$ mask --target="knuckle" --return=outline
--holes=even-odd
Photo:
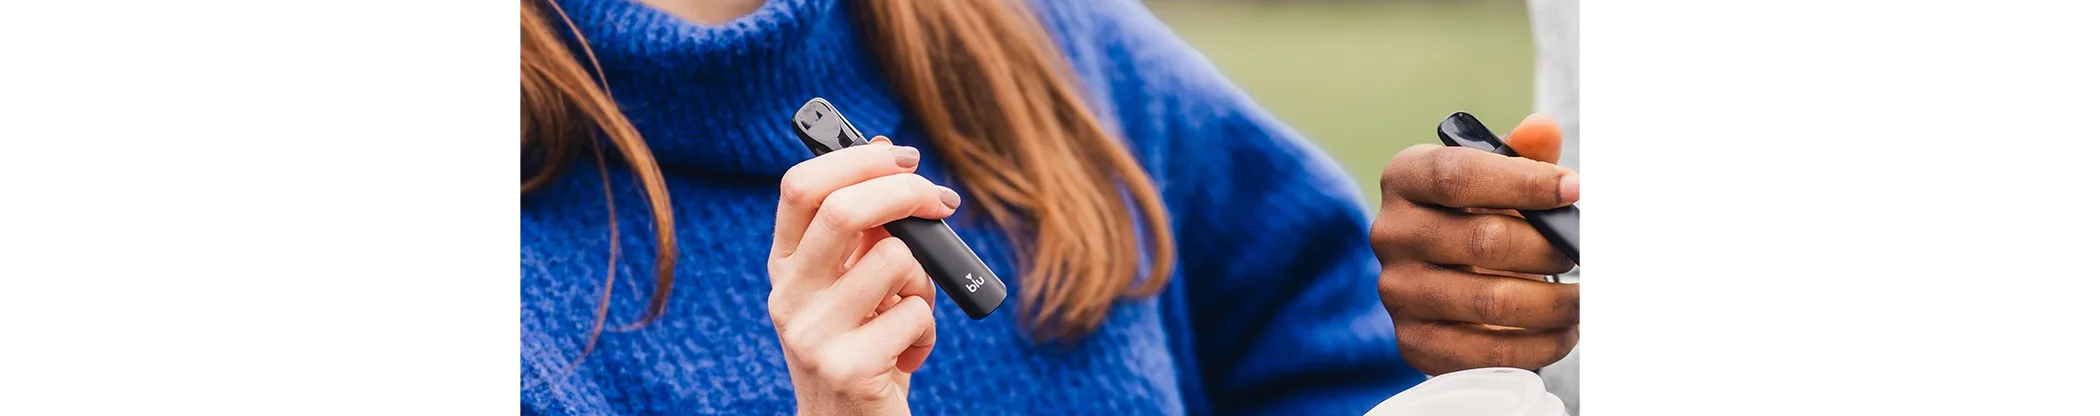
[[[1505,238],[1509,230],[1506,222],[1498,221],[1500,218],[1481,216],[1476,216],[1476,223],[1468,240],[1467,254],[1474,260],[1499,260],[1504,258],[1507,254]]]
[[[1461,150],[1447,148],[1435,153],[1428,160],[1429,169],[1427,175],[1431,184],[1428,195],[1440,202],[1454,201],[1463,196],[1464,185],[1469,179],[1466,162],[1464,154],[1453,150]]]
[[[908,275],[917,271],[918,265],[914,257],[910,252],[901,242],[891,243],[884,242],[880,247],[882,262],[879,269],[885,276]]]
[[[1403,280],[1408,278],[1405,271],[1395,268],[1389,267],[1380,274],[1376,284],[1378,291],[1382,294],[1398,295],[1406,291]]]
[[[938,207],[946,207],[942,200],[942,193],[939,186],[935,184],[930,180],[918,174],[910,174],[910,180],[906,182],[906,191],[911,192],[907,195],[916,195],[919,199],[920,203]]]
[[[906,315],[912,335],[917,335],[924,332],[929,332],[935,325],[931,309],[922,302],[909,302],[917,305],[912,305],[902,306],[903,311]]]
[[[1415,241],[1415,234],[1420,231],[1415,218],[1421,216],[1387,210],[1378,215],[1369,231],[1369,237],[1375,255],[1383,262],[1389,265],[1411,258],[1414,251],[1420,247]]]
[[[1384,267],[1380,277],[1381,290],[1390,290],[1396,292],[1408,292],[1417,289],[1412,283],[1424,269],[1422,265],[1414,261],[1402,261],[1389,264]]]
[[[1514,303],[1509,301],[1509,296],[1514,295],[1515,285],[1505,279],[1497,279],[1485,285],[1471,300],[1472,306],[1480,318],[1488,323],[1506,322],[1509,317],[1516,315],[1510,309]]]
[[[1382,303],[1389,315],[1397,318],[1405,314],[1406,297],[1409,288],[1404,280],[1408,278],[1405,271],[1389,269],[1380,275],[1377,284],[1377,288]]]
[[[1454,307],[1463,307],[1452,300],[1454,294],[1452,286],[1435,281],[1434,276],[1427,274],[1432,267],[1424,263],[1408,261],[1391,268],[1381,275],[1379,286],[1381,298],[1389,313],[1397,319],[1403,318],[1436,317],[1448,316],[1450,312],[1439,312]]]
[[[778,289],[795,281],[804,273],[800,264],[808,257],[806,253],[789,252],[789,253],[769,259],[767,264],[769,278],[768,283],[770,289]]]
[[[879,381],[867,379],[853,379],[851,380],[842,380],[843,393],[842,398],[858,407],[864,407],[868,405],[883,402],[888,398],[884,396],[885,390]]]
[[[1394,231],[1402,226],[1403,220],[1390,215],[1378,215],[1373,221],[1370,228],[1369,237],[1370,241],[1375,245],[1386,245],[1394,242],[1401,238]]]
[[[1573,287],[1568,287],[1556,298],[1553,307],[1564,319],[1570,326],[1579,325],[1580,315],[1580,307],[1579,288]]]
[[[1396,335],[1398,335],[1398,343],[1402,345],[1412,345],[1425,337],[1420,336],[1422,331],[1414,321],[1406,319],[1395,319],[1394,328]]]
[[[1571,337],[1565,336],[1558,336],[1546,340],[1538,344],[1530,355],[1527,368],[1541,368],[1553,364],[1566,356],[1572,349]]]
[[[1459,243],[1460,239],[1455,236],[1448,236],[1451,232],[1451,224],[1436,218],[1425,218],[1414,222],[1407,228],[1408,232],[1404,234],[1402,244],[1410,253],[1435,255],[1442,253],[1444,248],[1450,245]]]
[[[1406,350],[1412,351],[1417,350],[1431,343],[1436,334],[1432,333],[1435,328],[1431,325],[1418,321],[1407,319],[1396,319],[1395,330],[1399,344]]]
[[[860,164],[866,167],[877,168],[902,169],[897,166],[896,155],[890,150],[901,146],[890,144],[870,143],[875,145],[850,146],[847,150],[853,151],[854,158],[852,158],[853,163]]]
[[[857,231],[857,216],[854,210],[835,204],[825,204],[818,212],[814,220],[826,230],[836,232]]]
[[[1533,172],[1526,177],[1533,196],[1543,203],[1560,203],[1560,174],[1549,167],[1552,165],[1545,165],[1544,168],[1531,170]],[[1543,165],[1545,162],[1537,162]]]
[[[916,304],[911,306],[915,315],[922,317],[929,336],[936,335],[935,328],[939,327],[938,320],[935,319],[933,301],[922,295],[919,300],[910,302]]]
[[[813,360],[816,364],[813,372],[818,378],[835,383],[848,381],[855,378],[855,364],[850,355],[838,350],[826,350],[827,354],[820,356]]]
[[[784,344],[789,342],[792,337],[788,336],[789,326],[786,324],[792,320],[792,315],[785,311],[789,308],[776,304],[768,306],[768,311],[769,319]]]
[[[929,194],[933,190],[931,181],[920,174],[914,173],[901,173],[892,176],[892,191],[899,192],[900,195],[924,195]]]
[[[1397,153],[1391,158],[1381,173],[1380,182],[1381,189],[1389,191],[1395,190],[1407,184],[1406,180],[1415,177],[1416,171],[1424,167],[1422,162],[1431,151],[1437,147],[1430,144],[1419,144],[1408,147]]]
[[[808,371],[818,369],[823,353],[817,338],[810,333],[809,325],[801,325],[791,320],[781,335],[786,352],[796,358],[797,365],[802,366],[802,370]]]
[[[823,367],[817,360],[810,358],[815,356],[806,351],[795,351],[791,350],[789,361],[793,371],[799,374],[807,374],[822,380]]]
[[[902,240],[896,237],[888,237],[879,241],[871,251],[876,252],[885,260],[898,265],[908,265],[915,264],[915,259],[908,247]]]
[[[778,293],[769,296],[767,304],[768,316],[773,322],[777,331],[783,328],[783,324],[791,317],[789,308],[785,301]]]
[[[927,200],[935,197],[929,182],[915,174],[899,174],[883,178],[880,184],[881,194],[893,198],[899,202],[896,206],[907,214],[916,209],[916,202]],[[908,200],[915,204],[904,204],[900,203]],[[919,186],[923,183],[929,186]]]
[[[1403,248],[1396,244],[1397,238],[1391,235],[1393,231],[1386,227],[1380,226],[1373,226],[1369,233],[1370,243],[1374,256],[1383,263],[1388,264],[1405,258],[1404,253],[1399,253]]]
[[[808,175],[805,171],[804,165],[797,165],[785,174],[781,183],[781,201],[789,206],[804,207],[819,203],[824,196],[824,192],[815,185],[812,180],[807,179]]]

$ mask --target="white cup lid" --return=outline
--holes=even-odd
[[[1445,415],[1488,416],[1567,416],[1564,404],[1558,397],[1545,390],[1544,381],[1535,373],[1521,369],[1496,367],[1466,370],[1433,377],[1414,387],[1395,395],[1368,412],[1367,416],[1405,415],[1410,416],[1441,416]]]

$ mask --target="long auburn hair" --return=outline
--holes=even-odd
[[[939,157],[984,162],[952,165],[958,181],[976,196],[971,205],[1015,237],[1027,275],[1018,294],[1025,324],[1037,340],[1073,341],[1094,331],[1118,298],[1151,296],[1168,282],[1175,251],[1163,203],[1144,169],[1088,108],[1074,74],[1045,29],[1021,1],[852,0],[857,26],[905,107],[925,131]],[[594,78],[596,60],[585,38],[551,0],[521,0],[521,91],[522,141],[527,157],[521,192],[528,193],[552,183],[580,156],[588,154],[602,174],[606,168],[603,144],[609,144],[638,176],[653,213],[656,242],[653,292],[641,317],[627,328],[643,326],[665,313],[671,291],[676,249],[672,208],[663,176],[640,134],[622,114],[603,80]],[[609,269],[583,355],[588,355],[605,324],[613,277]],[[617,220],[610,220],[611,257],[619,256]],[[581,63],[562,41],[570,37],[583,46]],[[1142,218],[1149,240],[1141,243],[1131,205]],[[1140,256],[1149,248],[1150,270],[1141,270]],[[612,210],[613,191],[605,184],[608,210]]]

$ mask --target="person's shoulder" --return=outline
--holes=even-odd
[[[1156,19],[1142,1],[1134,0],[1030,0],[1026,2],[1035,13],[1054,32],[1085,30],[1114,29],[1130,23]]]
[[[1031,9],[1045,28],[1069,52],[1096,51],[1115,54],[1120,53],[1145,52],[1163,47],[1171,50],[1179,39],[1139,0],[1030,0]]]
[[[1178,139],[1204,138],[1221,127],[1264,125],[1267,116],[1195,47],[1174,33],[1171,27],[1139,0],[1029,0],[1034,12],[1057,43],[1103,115],[1109,117],[1141,156],[1151,154],[1179,154],[1220,149],[1186,147],[1203,141]]]
[[[1101,94],[1119,106],[1159,108],[1174,106],[1172,102],[1194,97],[1213,97],[1231,87],[1216,72],[1209,60],[1178,36],[1142,2],[1137,0],[1029,0],[1033,12],[1056,41],[1073,68],[1095,93]]]

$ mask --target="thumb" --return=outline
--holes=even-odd
[[[1505,137],[1505,144],[1522,156],[1531,159],[1556,164],[1562,153],[1562,132],[1557,123],[1548,115],[1541,113],[1534,113],[1523,120]]]

